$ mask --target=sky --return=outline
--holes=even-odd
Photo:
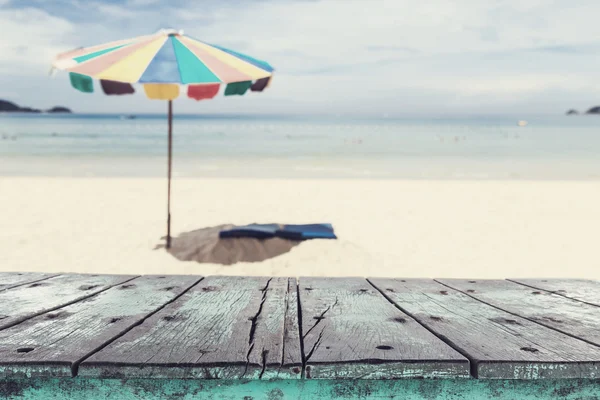
[[[162,28],[181,29],[187,34],[267,61],[276,69],[272,85],[264,92],[197,102],[182,96],[174,102],[174,111],[185,113],[380,115],[559,115],[572,108],[583,110],[600,103],[600,1],[591,0],[200,0],[0,0],[0,98],[40,109],[62,104],[78,112],[165,112],[165,102],[147,100],[141,89],[133,96],[120,97],[80,93],[70,87],[67,73],[61,71],[53,79],[47,75],[55,54],[75,48],[153,33]]]

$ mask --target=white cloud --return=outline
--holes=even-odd
[[[138,7],[139,6],[145,6],[156,5],[160,3],[160,0],[128,0],[127,3],[128,6]]]
[[[268,91],[252,100],[230,98],[207,103],[182,102],[181,107],[186,111],[265,110],[270,112],[335,110],[398,109],[398,101],[411,102],[401,108],[456,105],[478,108],[484,105],[493,110],[495,104],[505,107],[527,100],[532,111],[547,109],[550,103],[557,109],[568,108],[578,92],[581,98],[592,98],[600,89],[596,83],[600,62],[594,52],[595,38],[600,37],[600,25],[596,21],[600,3],[588,0],[559,4],[541,0],[499,0],[492,2],[469,0],[415,2],[411,0],[349,0],[232,2],[204,1],[196,5],[190,3],[185,7],[167,6],[155,0],[128,0],[125,6],[103,3],[72,0],[76,6],[71,13],[81,13],[81,21],[70,13],[69,20],[52,15],[39,9],[0,9],[0,69],[23,74],[46,63],[54,54],[81,45],[89,45],[153,32],[169,22],[171,27],[183,29],[189,34],[269,61],[277,69],[275,82]],[[114,109],[114,101],[101,98],[88,100],[89,109]],[[130,100],[132,108],[152,110],[158,106],[139,98]],[[572,95],[548,99],[548,93],[568,93]]]
[[[96,2],[94,5],[98,12],[99,12],[105,16],[119,18],[134,18],[138,15],[134,10],[112,4],[104,4],[100,2]]]
[[[62,48],[69,35],[75,31],[73,24],[63,19],[52,16],[43,11],[34,8],[12,9],[0,9],[0,53],[2,57],[0,61],[0,70],[5,73],[21,73],[32,69],[39,71],[40,65],[48,69],[54,57]]]

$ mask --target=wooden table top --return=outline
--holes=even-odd
[[[456,378],[499,379],[600,379],[600,282],[588,280],[509,280],[309,278],[198,276],[151,276],[13,273],[0,273],[0,378],[50,378],[59,377],[191,379],[343,379]]]

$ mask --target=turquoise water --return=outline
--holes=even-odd
[[[527,127],[517,127],[517,119],[511,117],[435,119],[358,119],[340,118],[184,116],[176,115],[174,122],[174,173],[178,176],[339,178],[478,179],[600,179],[600,117],[588,116],[540,118],[530,118]],[[0,175],[113,176],[163,176],[165,171],[167,140],[166,116],[140,116],[131,120],[121,119],[119,115],[79,115],[63,116],[41,115],[2,115],[0,119]]]

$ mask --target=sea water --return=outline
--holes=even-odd
[[[454,179],[600,179],[600,116],[531,117],[525,127],[518,126],[516,117],[437,118],[389,118],[214,116],[175,115],[173,126],[173,176],[188,177],[286,178]],[[165,176],[167,159],[167,121],[165,115],[140,115],[133,119],[124,119],[119,115],[0,115],[0,176]]]

